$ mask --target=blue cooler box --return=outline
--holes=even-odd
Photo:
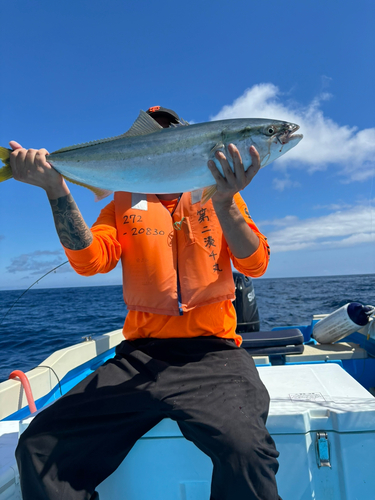
[[[280,496],[285,500],[329,499],[334,500],[369,500],[375,497],[375,398],[336,363],[258,367],[259,373],[271,396],[271,405],[267,425],[280,453],[280,467],[277,477]],[[210,459],[182,436],[176,423],[168,419],[163,421],[139,440],[118,470],[98,487],[101,500],[209,500],[212,465]]]

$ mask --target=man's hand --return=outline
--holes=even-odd
[[[16,180],[40,187],[46,191],[50,202],[57,232],[61,242],[66,248],[74,250],[80,250],[89,246],[93,240],[92,234],[85,222],[63,178],[46,160],[47,150],[43,149],[38,150],[32,149],[26,150],[14,140],[9,143],[13,151],[10,156],[10,163],[13,176]]]
[[[231,251],[236,258],[246,258],[253,254],[257,249],[259,245],[259,238],[252,230],[244,219],[233,198],[236,193],[243,189],[249,184],[260,168],[260,161],[259,154],[252,145],[250,149],[250,154],[252,158],[252,163],[249,168],[245,171],[239,151],[233,144],[229,144],[228,149],[233,159],[234,167],[234,172],[230,167],[229,163],[222,152],[217,152],[216,157],[219,161],[223,169],[224,177],[220,172],[213,161],[208,161],[208,166],[216,181],[218,190],[212,198],[213,205],[218,218],[226,240]]]
[[[40,187],[45,190],[50,199],[56,199],[62,196],[69,194],[69,190],[63,178],[46,160],[46,156],[49,152],[45,149],[36,150],[32,149],[26,150],[14,140],[9,143],[13,151],[10,156],[10,165],[14,179],[26,183]]]
[[[208,166],[215,179],[218,190],[212,198],[214,206],[231,204],[234,196],[236,193],[244,189],[251,181],[259,170],[260,168],[260,158],[258,153],[254,146],[251,146],[249,151],[252,159],[252,163],[246,171],[245,170],[240,154],[237,148],[234,144],[229,144],[228,150],[233,160],[234,170],[233,172],[225,155],[220,151],[216,153],[216,157],[219,161],[223,169],[224,177],[220,172],[212,160],[208,161]]]

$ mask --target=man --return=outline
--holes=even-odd
[[[232,144],[228,148],[234,162],[234,173],[222,151],[216,154],[225,175],[220,174],[213,161],[208,164],[219,190],[203,208],[194,192],[142,196],[117,191],[90,231],[84,221],[63,178],[46,161],[47,150],[26,150],[12,141],[11,167],[14,178],[43,188],[49,198],[58,235],[73,268],[79,273],[87,276],[112,270],[122,258],[124,298],[129,310],[123,329],[125,340],[117,347],[115,356],[56,402],[37,416],[22,436],[16,452],[24,500],[83,500],[96,498],[95,488],[118,467],[137,440],[165,417],[176,420],[184,436],[196,444],[213,462],[211,500],[279,500],[275,479],[278,452],[265,426],[269,404],[269,396],[259,377],[252,358],[240,347],[241,337],[235,333],[236,319],[233,306],[234,288],[230,261],[240,271],[253,276],[262,276],[268,264],[269,250],[266,240],[251,219],[239,192],[247,186],[260,168],[259,154],[251,147],[252,165],[245,172],[238,149]],[[174,111],[154,106],[147,111],[163,128],[181,120]]]

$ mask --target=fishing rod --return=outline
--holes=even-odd
[[[49,274],[55,271],[59,268],[69,262],[68,261],[67,259],[66,261],[60,264],[49,271],[39,278],[22,293],[14,302],[2,318],[0,322],[0,327],[3,322],[9,313],[20,299],[36,284],[38,284],[40,280],[41,280]]]

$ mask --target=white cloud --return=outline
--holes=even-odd
[[[301,220],[294,216],[288,216],[284,218],[260,222],[259,225],[266,234],[271,248],[272,253],[287,251],[293,251],[305,249],[311,249],[334,248],[354,246],[366,243],[375,243],[375,208],[367,205],[359,205],[345,210],[339,210],[328,215]],[[263,226],[271,226],[271,231],[265,230]]]
[[[35,251],[28,254],[22,254],[11,259],[11,263],[7,268],[7,272],[11,273],[28,272],[31,276],[36,275],[42,275],[63,263],[66,259],[62,250],[58,250],[54,251]],[[60,272],[67,272],[71,270],[70,265],[62,267]]]
[[[330,98],[330,94],[322,93],[306,106],[297,103],[285,98],[277,86],[270,83],[263,83],[252,87],[230,105],[224,106],[218,114],[211,119],[216,120],[234,118],[257,117],[271,118],[294,122],[300,125],[304,138],[296,147],[284,156],[277,160],[277,165],[290,166],[306,166],[310,172],[326,169],[330,165],[335,164],[345,181],[363,181],[370,178],[374,175],[375,159],[375,128],[359,130],[356,126],[340,125],[331,119],[325,116],[321,108],[322,102]]]
[[[294,216],[290,215],[281,219],[267,220],[262,221],[257,224],[257,225],[266,226],[279,226],[283,227],[293,225],[299,222],[298,216]]]
[[[317,205],[312,208],[315,210],[325,209],[332,210],[340,210],[349,208],[353,207],[351,206],[353,205],[343,202],[339,203],[335,203],[327,205]]]
[[[375,243],[375,232],[370,233],[360,233],[352,235],[339,241],[327,241],[321,243],[327,247],[345,247],[354,246],[363,243]]]
[[[273,184],[274,189],[275,189],[281,192],[282,191],[287,188],[295,187],[299,187],[301,186],[299,182],[293,181],[291,180],[289,175],[285,174],[284,178],[274,178],[272,182]]]

